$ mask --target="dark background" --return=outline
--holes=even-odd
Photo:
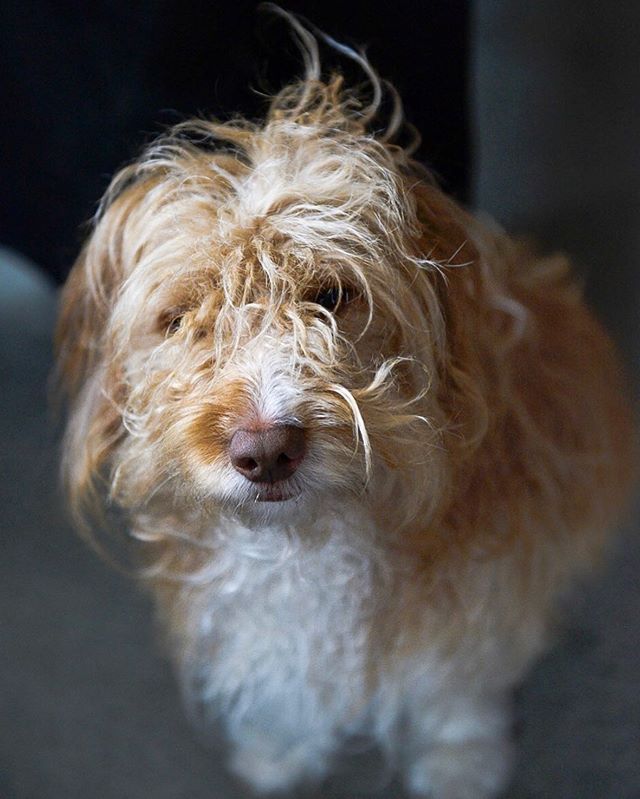
[[[0,240],[24,252],[59,279],[65,276],[77,252],[80,240],[79,225],[90,216],[113,171],[140,152],[141,146],[164,127],[199,112],[225,118],[237,111],[254,119],[264,111],[265,102],[253,88],[274,92],[301,72],[301,59],[283,20],[244,0],[142,0],[133,3],[120,0],[34,0],[20,3],[3,2],[0,18],[0,105],[2,109],[0,183]],[[285,8],[305,15],[338,40],[356,45],[369,44],[369,57],[382,76],[392,80],[402,93],[410,119],[424,134],[421,158],[433,166],[449,189],[464,197],[469,180],[467,77],[469,10],[465,0],[434,0],[399,5],[351,0],[338,4],[290,0]],[[329,56],[329,65],[341,64],[339,58]]]

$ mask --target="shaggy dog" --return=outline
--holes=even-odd
[[[367,103],[336,74],[322,79],[315,39],[297,20],[291,20],[307,57],[305,78],[273,98],[264,123],[198,121],[177,126],[115,177],[100,207],[95,225],[64,291],[58,335],[60,378],[69,403],[64,469],[72,506],[81,524],[100,507],[115,508],[140,549],[140,573],[154,595],[187,698],[207,722],[224,727],[235,772],[261,791],[281,790],[328,773],[332,756],[350,736],[367,734],[402,772],[409,793],[438,799],[495,797],[509,776],[509,693],[545,645],[554,605],[573,579],[597,561],[624,499],[631,469],[631,423],[611,343],[583,304],[565,258],[542,258],[478,221],[446,197],[406,149],[392,142],[402,122],[398,100],[386,129],[373,132],[384,88],[362,56],[348,52],[368,74],[373,98]]]

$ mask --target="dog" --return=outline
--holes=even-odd
[[[339,72],[323,78],[316,35],[294,17],[289,18],[305,55],[305,76],[273,97],[264,122],[196,120],[176,126],[114,177],[63,292],[57,337],[59,383],[69,406],[62,466],[71,509],[84,531],[114,508],[135,547],[140,578],[152,592],[186,699],[204,724],[224,728],[233,771],[260,792],[282,791],[329,774],[335,755],[352,736],[367,735],[402,774],[408,793],[438,799],[479,799],[496,796],[507,784],[512,757],[508,698],[548,641],[558,603],[578,578],[598,563],[628,494],[633,464],[631,415],[614,346],[586,307],[564,256],[542,257],[457,205],[396,140],[402,124],[401,103],[360,54],[338,46],[366,72],[371,93],[348,88]],[[396,103],[386,127],[376,125],[385,91]]]

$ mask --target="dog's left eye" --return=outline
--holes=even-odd
[[[161,314],[159,320],[158,325],[162,333],[167,336],[172,336],[178,331],[182,323],[185,313],[184,311],[177,309],[172,309]]]
[[[342,306],[350,302],[353,297],[353,291],[347,287],[331,286],[322,289],[314,296],[313,301],[330,312],[336,312]]]
[[[178,331],[180,327],[182,322],[183,316],[180,315],[173,318],[170,322],[167,327],[167,331],[168,335],[171,335]]]

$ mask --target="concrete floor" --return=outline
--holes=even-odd
[[[150,606],[127,579],[109,570],[72,535],[56,487],[57,462],[46,404],[46,380],[50,365],[50,327],[54,299],[52,290],[31,274],[6,266],[0,274],[0,442],[0,516],[3,528],[0,540],[0,796],[4,799],[227,799],[248,795],[198,742],[184,718],[174,680],[154,640]],[[476,203],[511,230],[536,234],[545,245],[562,247],[574,255],[587,275],[589,295],[618,339],[638,380],[638,319],[640,244],[639,117],[636,104],[640,93],[640,3],[623,1],[608,7],[593,0],[561,3],[477,0],[475,15],[474,54],[474,109],[477,155]],[[519,763],[508,799],[639,799],[640,787],[640,539],[631,523],[610,566],[591,588],[557,647],[537,666],[518,695]],[[375,794],[334,779],[321,795],[356,799]],[[397,799],[402,791],[393,784],[381,796]]]

